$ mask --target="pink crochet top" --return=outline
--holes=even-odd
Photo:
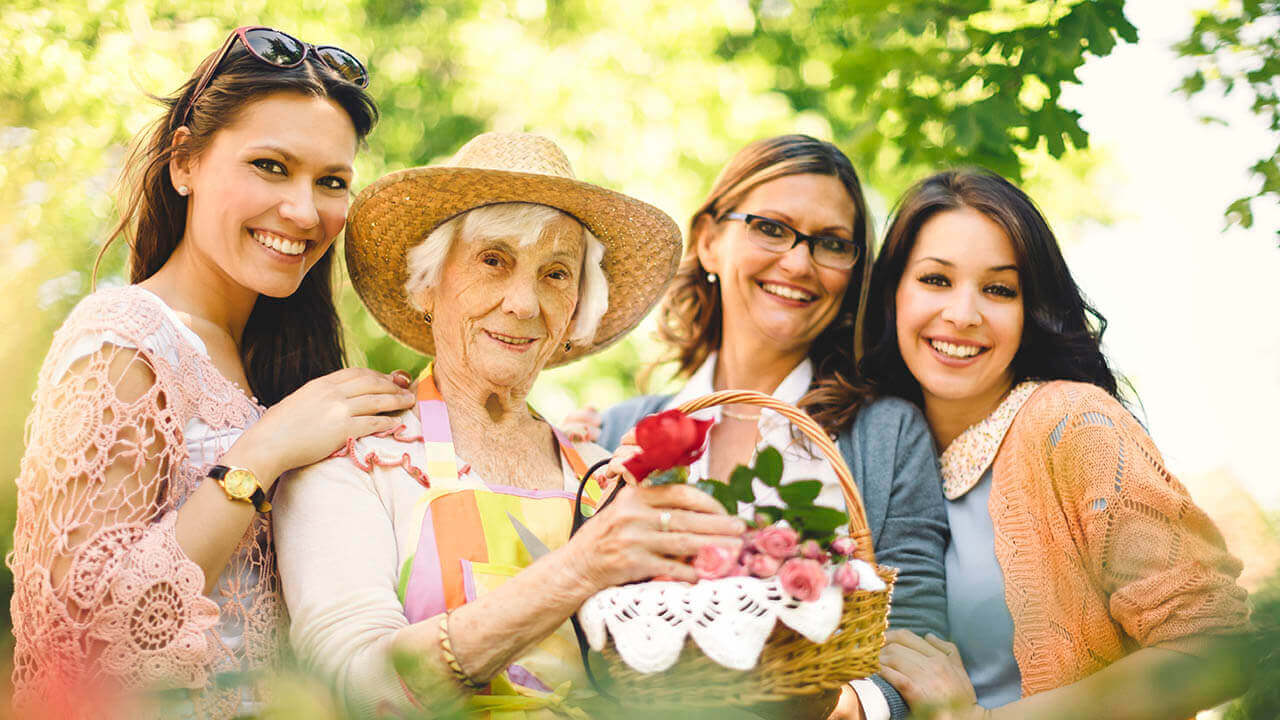
[[[7,560],[13,571],[14,705],[19,716],[100,717],[111,712],[225,718],[256,708],[263,692],[241,676],[213,685],[219,673],[245,673],[277,660],[286,623],[275,564],[270,522],[260,515],[247,530],[210,597],[203,594],[204,573],[178,546],[174,530],[177,509],[201,482],[207,468],[263,410],[216,370],[196,338],[154,294],[133,286],[100,291],[82,300],[58,331],[44,363],[26,431],[26,451],[21,464],[14,548]],[[163,709],[138,690],[187,689],[167,694]]]

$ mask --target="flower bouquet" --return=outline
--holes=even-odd
[[[716,498],[732,514],[738,514],[740,503],[754,503],[755,515],[739,552],[709,544],[692,560],[701,581],[693,585],[659,579],[602,590],[587,601],[577,615],[585,642],[602,656],[609,693],[629,704],[694,707],[743,706],[821,692],[876,671],[886,628],[889,601],[896,570],[876,567],[860,496],[842,457],[820,426],[799,409],[749,390],[714,393],[640,422],[635,432],[642,451],[625,464],[632,475],[650,485],[688,481],[688,465],[702,455],[710,423],[683,414],[721,404],[752,404],[771,409],[788,418],[830,462],[840,480],[849,514],[814,503],[822,488],[821,480],[804,480],[782,484],[783,456],[774,448],[759,451],[753,467],[738,466],[726,481],[700,480],[694,484]],[[768,505],[758,501],[754,487],[757,481],[772,489],[780,502]],[[848,523],[848,536],[835,532]]]

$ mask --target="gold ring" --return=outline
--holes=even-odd
[[[670,523],[672,516],[671,512],[663,510],[659,516],[659,527],[660,531],[665,532],[669,531],[670,527]]]

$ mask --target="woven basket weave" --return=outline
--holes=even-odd
[[[877,672],[887,624],[888,610],[897,569],[877,566],[877,573],[887,587],[877,592],[862,591],[846,594],[839,628],[823,645],[815,644],[779,621],[769,638],[755,667],[747,672],[726,668],[707,657],[688,640],[677,663],[665,672],[645,674],[628,667],[610,642],[601,653],[608,666],[609,692],[624,703],[660,707],[708,707],[745,706],[819,693]],[[856,557],[876,566],[864,508],[851,473],[835,445],[817,423],[803,411],[761,393],[750,391],[721,391],[689,401],[678,408],[687,413],[719,405],[732,404],[754,405],[776,411],[794,424],[828,460],[839,478],[850,519],[849,534],[857,543]]]

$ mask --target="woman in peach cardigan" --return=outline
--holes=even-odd
[[[906,397],[922,407],[938,446],[953,541],[946,555],[949,623],[953,643],[893,630],[883,655],[884,675],[914,708],[947,704],[961,718],[1115,717],[1181,719],[1227,698],[1234,689],[1201,672],[1175,686],[1158,685],[1160,673],[1203,653],[1215,637],[1242,632],[1248,623],[1244,592],[1235,582],[1242,565],[1228,553],[1218,530],[1168,471],[1146,431],[1117,399],[1117,381],[1099,347],[1104,320],[1086,303],[1066,266],[1051,230],[1028,196],[1007,181],[983,170],[941,172],[916,185],[901,202],[873,270],[862,370],[883,392]]]

